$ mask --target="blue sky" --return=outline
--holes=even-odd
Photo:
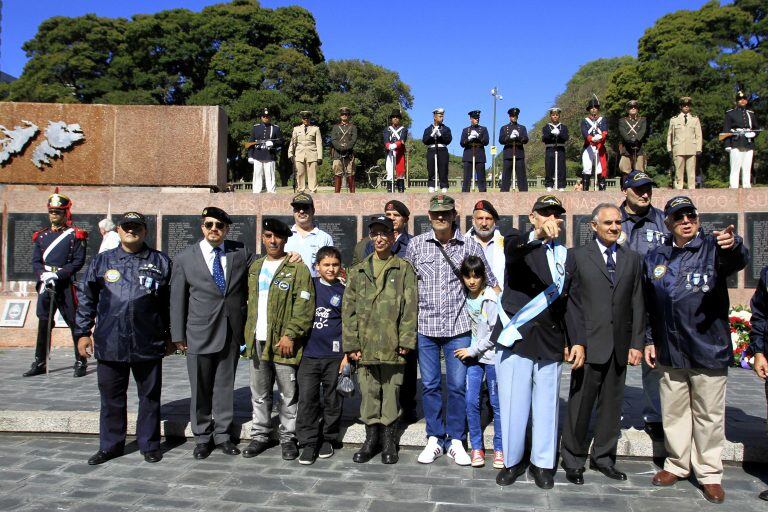
[[[455,133],[451,153],[459,153],[458,139],[461,129],[468,124],[467,112],[476,109],[482,110],[481,123],[492,129],[493,101],[489,90],[497,84],[503,97],[497,108],[497,128],[507,120],[506,109],[515,106],[521,109],[520,121],[530,129],[563,90],[567,81],[582,64],[598,58],[636,54],[637,41],[657,18],[680,9],[698,9],[706,2],[702,0],[674,0],[654,1],[620,0],[590,4],[572,1],[494,2],[419,1],[411,2],[388,2],[316,0],[302,1],[262,0],[261,6],[271,8],[289,5],[302,5],[314,14],[326,59],[365,59],[399,72],[402,80],[410,85],[415,99],[411,115],[414,121],[412,129],[419,137],[432,118],[431,110],[438,106],[446,109],[446,123]],[[34,36],[41,21],[53,15],[77,16],[89,13],[112,17],[122,17],[180,7],[197,11],[216,1],[146,0],[119,1],[107,0],[2,0],[2,28],[0,52],[0,70],[15,76],[21,75],[26,58],[21,48],[23,43]]]

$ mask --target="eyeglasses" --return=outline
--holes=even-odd
[[[678,222],[682,221],[686,216],[689,221],[696,221],[699,215],[695,212],[685,211],[683,212],[677,212],[672,215],[673,222]]]
[[[203,224],[206,229],[211,230],[215,225],[216,229],[222,230],[225,226],[226,224],[222,222],[218,221],[207,221]]]
[[[371,239],[378,238],[385,238],[389,237],[391,233],[387,232],[380,232],[376,231],[378,232],[371,232],[369,236],[370,236]]]

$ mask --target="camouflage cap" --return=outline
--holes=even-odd
[[[455,210],[455,202],[453,198],[449,196],[443,194],[439,194],[432,197],[430,201],[429,211],[432,212],[451,211]]]

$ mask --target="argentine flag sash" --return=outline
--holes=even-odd
[[[547,260],[553,283],[523,307],[510,319],[502,307],[498,308],[498,317],[503,328],[496,343],[508,347],[512,347],[514,343],[523,338],[518,329],[537,316],[559,297],[563,290],[565,278],[565,263],[568,249],[558,244],[551,245],[545,244]]]

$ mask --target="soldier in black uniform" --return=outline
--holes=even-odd
[[[742,90],[736,94],[737,107],[726,112],[723,132],[726,137],[726,150],[730,155],[730,188],[738,188],[740,172],[742,180],[742,188],[751,188],[751,172],[754,149],[754,140],[758,133],[760,126],[754,112],[748,109],[749,98]]]
[[[253,178],[253,193],[261,193],[263,176],[266,182],[266,191],[270,193],[276,193],[275,170],[277,155],[283,146],[283,139],[280,127],[271,123],[271,111],[267,108],[263,108],[261,115],[261,123],[253,125],[251,136],[249,140],[250,146],[248,153],[248,161],[253,164],[254,169]]]
[[[37,302],[38,330],[34,362],[29,370],[22,375],[28,377],[45,373],[51,333],[48,328],[49,317],[59,310],[72,332],[75,356],[74,377],[85,376],[87,363],[84,357],[79,356],[74,335],[76,301],[75,296],[75,275],[84,265],[88,232],[71,225],[71,201],[68,197],[58,193],[58,187],[55,193],[49,196],[47,203],[49,218],[51,226],[35,232],[32,238],[34,246],[33,251],[32,264],[37,280],[38,297]]]
[[[489,134],[487,129],[483,126],[479,125],[480,113],[479,109],[468,112],[470,119],[470,126],[462,130],[460,145],[464,148],[462,160],[463,164],[463,177],[462,192],[469,192],[472,186],[472,173],[474,172],[477,189],[481,192],[486,192],[486,180],[485,165],[486,161],[485,148],[489,143]],[[474,170],[472,168],[474,162]]]
[[[619,169],[622,174],[622,180],[630,173],[634,170],[645,171],[646,165],[646,160],[643,146],[648,134],[646,118],[638,115],[638,107],[639,105],[637,100],[630,100],[627,104],[627,111],[628,115],[619,120],[619,133],[620,137],[619,150],[621,156],[619,164]]]
[[[528,190],[525,162],[524,144],[528,144],[529,138],[525,126],[518,124],[519,108],[509,108],[508,112],[510,123],[501,127],[498,139],[500,143],[504,145],[503,154],[503,169],[500,187],[500,191],[505,192],[509,191],[514,167],[514,171],[517,189],[524,192]]]
[[[566,168],[565,145],[569,138],[568,127],[560,122],[561,109],[555,106],[549,110],[550,122],[544,125],[542,129],[542,141],[545,145],[545,184],[547,192],[551,192],[554,187],[561,191],[565,190],[566,184]]]
[[[439,186],[444,194],[448,191],[448,165],[449,159],[447,146],[452,140],[452,136],[450,128],[443,124],[444,114],[444,108],[438,108],[433,111],[433,123],[426,128],[423,134],[422,141],[427,147],[427,158],[428,180],[429,192],[433,193],[438,185],[435,181],[435,160],[437,164],[437,170]]]

